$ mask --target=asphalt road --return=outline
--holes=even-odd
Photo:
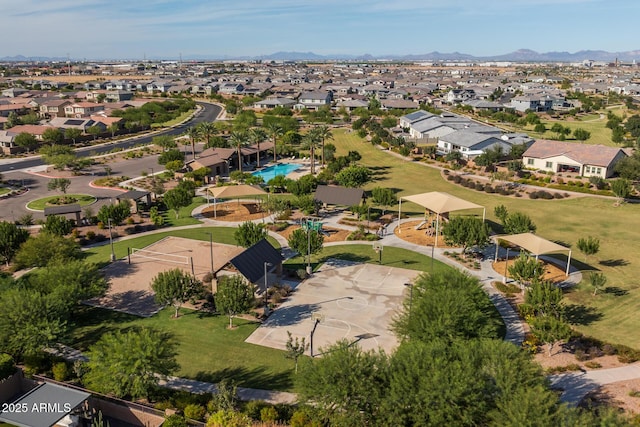
[[[42,212],[31,212],[25,207],[28,202],[37,198],[55,195],[47,189],[47,184],[50,179],[44,172],[33,172],[26,170],[32,168],[41,169],[42,163],[38,157],[24,160],[10,159],[14,162],[2,164],[7,168],[12,167],[7,172],[3,173],[4,179],[18,181],[27,187],[29,191],[22,195],[8,198],[0,199],[0,220],[13,222],[26,213],[31,213],[36,220],[44,218]],[[91,194],[97,197],[97,202],[90,207],[95,213],[102,205],[112,203],[114,197],[122,192],[114,189],[90,187],[90,182],[106,173],[100,164],[89,167],[86,174],[70,177],[71,183],[67,193]],[[153,169],[156,173],[161,171],[165,168],[157,163],[158,155],[148,155],[141,158],[122,160],[110,161],[109,165],[112,169],[112,175],[135,177],[139,176],[144,172],[149,172]],[[220,108],[211,104],[199,104],[204,107],[195,118],[182,125],[162,133],[173,135],[182,133],[188,127],[203,121],[214,121],[220,112]],[[129,145],[150,142],[152,136],[144,136],[125,142]],[[108,151],[117,146],[127,147],[122,142],[114,144],[105,144],[102,151]],[[191,158],[191,146],[178,146],[181,150],[185,151],[186,158]],[[202,152],[203,144],[196,144],[196,153]],[[86,151],[94,152],[99,147],[89,147]]]
[[[149,143],[153,137],[163,135],[179,135],[185,132],[187,128],[204,121],[213,122],[221,112],[221,107],[213,104],[197,102],[202,108],[190,121],[169,129],[156,133],[152,136],[147,135],[129,139],[122,141],[81,148],[75,151],[79,157],[106,153],[116,148],[129,148],[135,145]],[[4,173],[41,166],[44,164],[40,157],[38,156],[22,160],[12,159],[0,161],[0,173]]]

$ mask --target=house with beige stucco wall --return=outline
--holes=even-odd
[[[619,148],[600,145],[594,145],[541,139],[534,142],[523,155],[523,163],[525,168],[533,169],[548,172],[559,173],[566,172],[575,173],[587,177],[595,176],[603,178],[610,178],[614,173],[614,168],[618,161],[627,156],[623,149]]]

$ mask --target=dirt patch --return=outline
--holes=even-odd
[[[418,220],[414,221],[405,222],[395,229],[395,235],[404,240],[416,244],[426,246],[433,246],[435,242],[435,233],[429,234],[430,227],[424,225],[419,229],[415,228],[424,221]],[[438,240],[437,247],[444,248],[450,248],[453,247],[446,244],[442,235],[439,235]],[[432,227],[430,231],[433,231]]]
[[[565,270],[562,269],[553,264],[540,260],[544,266],[544,271],[543,280],[547,280],[556,283],[566,280]],[[504,275],[505,273],[506,260],[501,260],[492,263],[492,267],[494,271],[500,274]],[[508,262],[510,267],[513,263],[516,257],[510,257]]]
[[[324,237],[324,242],[326,243],[330,242],[345,241],[347,237],[351,232],[347,230],[343,230],[329,227],[323,227],[323,230],[327,233]],[[288,239],[292,232],[301,227],[297,225],[291,225],[283,230],[277,233]]]
[[[588,395],[586,399],[595,403],[605,403],[622,409],[627,413],[640,414],[640,395],[635,395],[640,389],[640,379],[624,381],[609,384],[601,387],[596,391]]]
[[[230,202],[220,203],[215,206],[203,208],[202,215],[210,219],[214,219],[222,221],[230,221],[234,222],[245,221],[250,221],[263,218],[268,214],[262,211],[260,203],[252,202],[241,202],[234,201]]]

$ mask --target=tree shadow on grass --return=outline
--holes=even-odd
[[[603,292],[606,294],[609,294],[617,297],[624,296],[628,295],[629,291],[615,286],[611,286],[604,288]]]
[[[586,326],[596,321],[600,320],[603,316],[601,312],[594,308],[583,305],[577,304],[568,304],[565,309],[565,316],[567,321],[572,324]]]
[[[216,384],[223,380],[233,381],[237,386],[267,390],[286,390],[293,387],[293,381],[292,374],[288,375],[280,373],[276,374],[269,372],[263,367],[259,367],[250,369],[243,367],[236,367],[210,371],[200,371],[194,377],[197,381],[201,381]]]
[[[601,260],[598,264],[608,267],[618,267],[627,266],[629,263],[629,261],[622,259],[610,259],[608,260]]]
[[[364,262],[365,262],[371,259],[370,258],[365,256],[355,254],[346,252],[340,252],[342,253],[337,253],[332,255],[329,257],[322,259],[322,262],[326,262],[328,258],[334,258],[339,259],[344,261],[359,262],[357,263]]]

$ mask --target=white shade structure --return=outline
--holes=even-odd
[[[492,238],[496,243],[500,240],[503,240],[521,248],[536,256],[536,261],[540,255],[545,254],[567,252],[568,254],[568,258],[565,275],[569,275],[570,264],[572,251],[571,249],[548,240],[531,233],[521,233],[519,234],[495,236]],[[497,260],[498,245],[496,245],[496,258]]]
[[[440,215],[450,212],[455,211],[473,209],[483,209],[483,222],[485,218],[486,209],[484,207],[457,197],[444,192],[429,192],[415,195],[400,197],[399,202],[398,228],[400,224],[402,201],[409,201],[424,207],[426,209],[437,214],[436,223],[436,230],[434,247],[437,245],[439,230]]]

